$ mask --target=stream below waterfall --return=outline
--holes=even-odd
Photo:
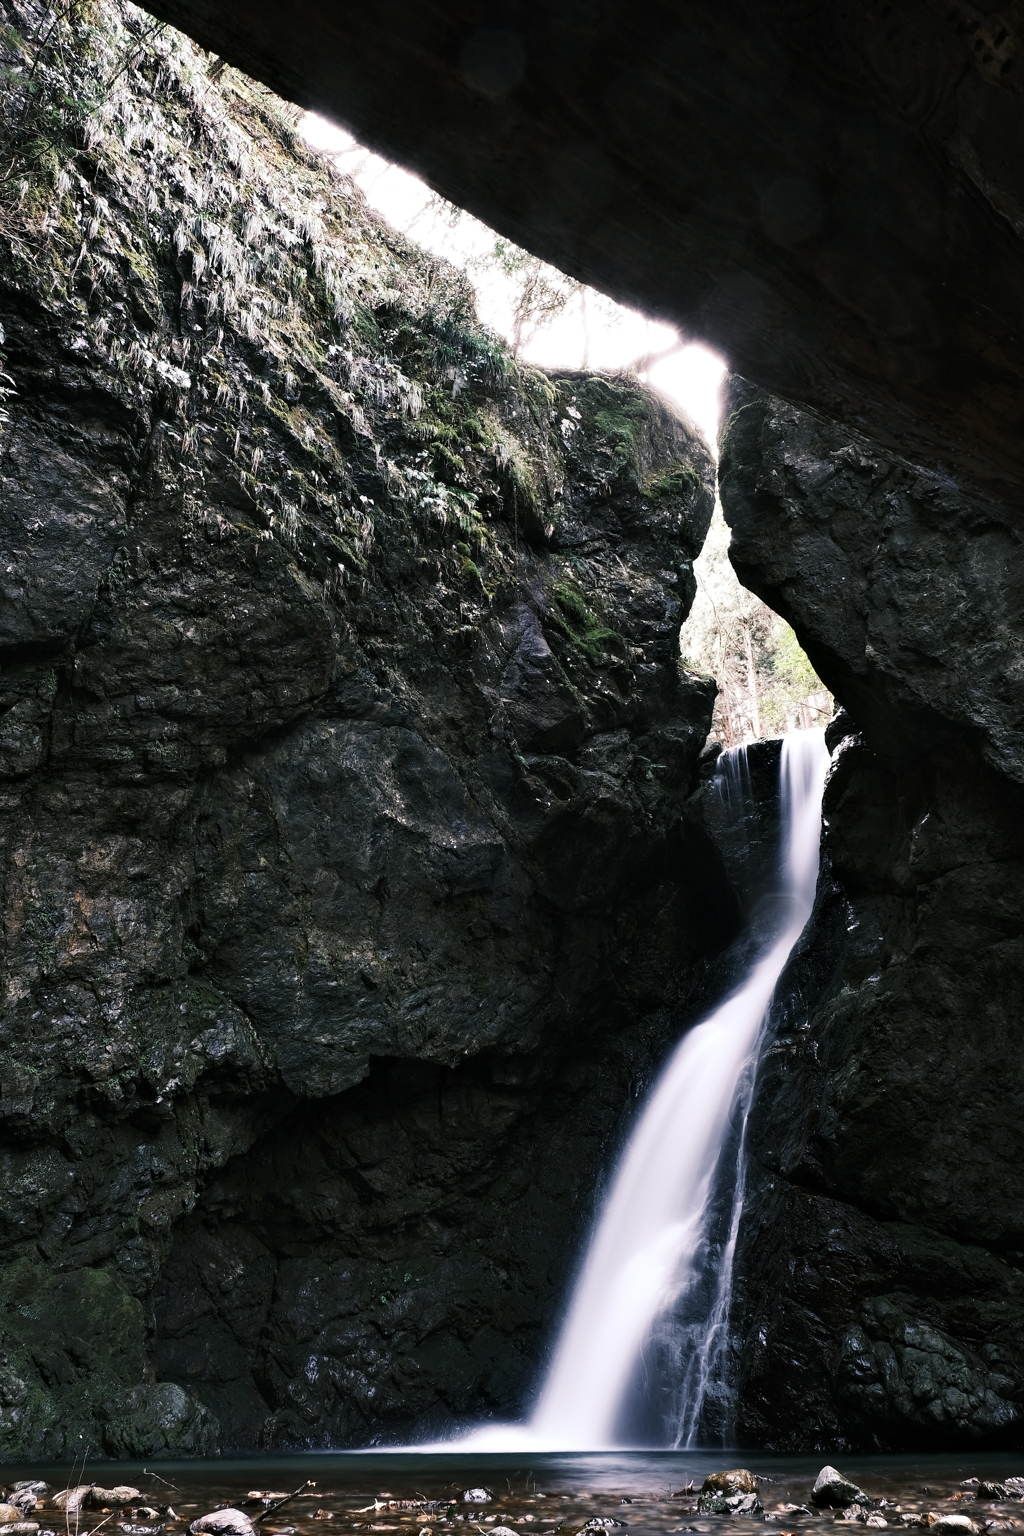
[[[784,1505],[805,1505],[815,1476],[825,1461],[833,1460],[871,1496],[893,1502],[883,1515],[896,1532],[928,1513],[968,1513],[984,1530],[1024,1528],[1024,1503],[985,1504],[965,1496],[960,1484],[970,1476],[999,1481],[1024,1472],[1024,1454],[987,1452],[929,1455],[773,1455],[746,1451],[551,1453],[492,1454],[402,1450],[310,1453],[235,1459],[228,1457],[151,1463],[92,1461],[84,1475],[107,1486],[130,1485],[154,1506],[170,1502],[177,1519],[149,1527],[168,1536],[186,1536],[189,1523],[205,1512],[229,1506],[258,1517],[264,1511],[252,1494],[293,1491],[310,1478],[315,1485],[255,1528],[266,1536],[317,1536],[372,1532],[400,1536],[438,1536],[461,1530],[479,1536],[499,1527],[518,1536],[588,1536],[603,1521],[610,1536],[640,1536],[693,1532],[733,1536],[752,1532],[752,1519],[697,1515],[695,1493],[707,1473],[741,1465],[757,1474],[767,1524],[781,1534],[804,1531],[813,1536],[834,1525],[834,1511],[796,1513]],[[43,1477],[56,1489],[78,1481],[83,1469],[37,1463],[4,1466],[5,1481]],[[125,1536],[124,1516],[89,1508],[69,1526],[81,1536],[103,1529],[107,1536]],[[68,1536],[63,1513],[48,1507],[34,1512],[42,1536]],[[459,1497],[464,1489],[482,1485],[495,1495],[487,1505],[468,1505]],[[404,1509],[391,1501],[410,1501]]]

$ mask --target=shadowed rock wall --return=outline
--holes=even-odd
[[[712,461],[690,425],[626,380],[523,369],[478,325],[461,278],[374,220],[357,194],[297,141],[277,102],[238,76],[211,77],[208,58],[124,4],[62,18],[45,46],[17,6],[6,6],[4,123],[21,182],[4,186],[0,313],[8,389],[0,466],[0,725],[4,1000],[0,1040],[0,1454],[62,1457],[80,1449],[147,1456],[226,1445],[323,1445],[440,1427],[455,1415],[515,1411],[529,1386],[624,1108],[663,1046],[674,1010],[736,926],[734,903],[709,839],[679,821],[711,715],[711,685],[679,670],[677,633],[712,504]]]
[[[801,1008],[783,1020],[763,1069],[751,1124],[752,1190],[741,1235],[736,1309],[740,1432],[747,1443],[781,1447],[931,1448],[975,1442],[1019,1444],[1024,1436],[1024,1211],[1020,1176],[1024,1098],[1019,1029],[1024,985],[1024,785],[1018,675],[1024,648],[1024,572],[1018,535],[991,504],[965,499],[949,482],[886,456],[827,422],[733,381],[719,469],[733,560],[741,579],[791,621],[821,677],[848,709],[829,730],[838,753],[826,792],[821,934]]]
[[[445,195],[528,248],[633,306],[662,315],[723,352],[735,370],[790,399],[814,407],[923,464],[940,465],[1018,505],[1024,450],[1019,407],[1024,351],[1024,20],[1016,0],[652,0],[641,8],[626,0],[399,0],[368,7],[355,0],[309,0],[286,11],[266,0],[154,0],[152,10],[285,96],[337,118],[375,149],[417,171]]]
[[[0,671],[5,995],[0,1042],[0,1452],[6,1456],[161,1452],[392,1439],[522,1407],[626,1113],[737,931],[738,903],[709,837],[685,812],[710,714],[710,684],[679,671],[676,638],[711,507],[712,465],[689,426],[627,380],[522,369],[477,325],[460,279],[375,221],[299,142],[278,103],[128,6],[73,9],[47,34],[7,4],[3,116]],[[738,385],[724,442],[723,491],[741,577],[786,616],[850,716],[826,803],[827,872],[814,943],[797,957],[750,1129],[754,1169],[737,1271],[739,1426],[746,1441],[785,1447],[1018,1441],[1024,1388],[1020,1147],[1020,561],[1013,516],[818,416]],[[359,77],[416,122],[426,162],[502,165],[486,124],[525,150],[490,203],[455,176],[446,189],[574,270],[700,323],[774,384],[1003,493],[1017,474],[1015,160],[991,172],[996,118],[1014,141],[1015,77],[968,52],[949,15],[906,5],[872,53],[857,6],[807,27],[805,6],[737,52],[736,11],[686,9],[673,48],[652,49],[661,7],[619,41],[627,76],[609,70],[596,22],[573,21],[571,57],[529,44],[520,81],[486,90],[449,9],[462,96],[481,132],[423,135],[423,103],[386,61]],[[669,123],[698,75],[717,104],[748,82],[731,139],[702,97],[693,113],[735,167],[756,126],[766,157],[740,189],[708,151],[667,198],[683,138],[657,161],[628,103],[662,103]],[[578,137],[552,133],[586,68],[607,81]],[[512,33],[491,20],[483,63],[506,58]],[[534,127],[565,148],[539,177]],[[810,143],[837,168],[834,183],[806,170]],[[857,180],[871,155],[900,195]],[[414,73],[432,45],[406,29]],[[528,184],[539,202],[507,213]]]

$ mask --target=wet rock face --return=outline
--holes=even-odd
[[[457,1073],[411,1061],[375,1063],[367,1083],[336,1098],[302,1106],[249,1154],[212,1179],[203,1200],[204,1216],[186,1221],[175,1240],[153,1299],[159,1326],[153,1357],[157,1372],[196,1385],[220,1421],[243,1444],[364,1443],[372,1435],[434,1434],[471,1415],[507,1413],[526,1399],[533,1388],[555,1296],[552,1272],[567,1274],[584,1236],[593,1188],[647,1058],[642,1041],[618,1040],[568,1052],[473,1062]]]
[[[826,793],[821,923],[832,912],[803,1010],[792,1009],[765,1061],[751,1126],[754,1190],[742,1231],[737,1299],[741,1433],[755,1444],[887,1447],[1021,1442],[1024,1417],[1024,1219],[1019,1177],[1024,1079],[1017,1042],[1024,970],[1021,752],[1013,680],[1020,658],[1017,541],[991,509],[955,498],[949,488],[901,461],[884,462],[862,442],[841,441],[831,426],[738,385],[724,439],[721,488],[742,578],[790,619],[817,667],[849,711],[834,726],[835,761]]]
[[[0,270],[4,365],[13,382],[0,466],[4,548],[0,633],[4,1012],[0,1040],[0,1454],[65,1456],[80,1440],[119,1456],[368,1439],[471,1413],[513,1411],[530,1382],[624,1104],[662,1046],[669,1014],[736,926],[713,850],[679,830],[711,710],[710,685],[680,672],[676,637],[713,500],[710,456],[689,425],[628,381],[523,369],[478,327],[459,277],[375,222],[356,195],[300,144],[274,103],[236,76],[210,77],[205,60],[171,32],[146,42],[138,13],[112,4],[39,58],[33,79],[75,112],[61,178],[32,180]],[[19,122],[20,11],[10,9],[8,122]]]
[[[779,886],[781,823],[779,792],[780,738],[752,742],[744,748],[730,753],[723,752],[718,743],[709,743],[702,755],[699,770],[700,786],[688,805],[688,816],[702,826],[719,850],[742,916],[745,943],[750,929],[758,927],[758,916],[766,897]]]

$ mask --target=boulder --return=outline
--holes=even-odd
[[[819,1508],[835,1508],[844,1510],[851,1505],[870,1505],[871,1500],[859,1487],[833,1467],[826,1465],[818,1474],[811,1493],[811,1502]]]
[[[84,1503],[92,1507],[109,1508],[123,1507],[137,1503],[141,1497],[141,1492],[136,1488],[126,1485],[118,1485],[112,1488],[104,1488],[97,1485],[91,1485]]]
[[[240,1510],[228,1507],[211,1512],[193,1521],[189,1528],[190,1536],[254,1536],[254,1526],[248,1515]]]
[[[80,1509],[91,1490],[91,1485],[78,1485],[78,1486],[60,1491],[52,1496],[51,1503],[54,1508],[71,1513]]]
[[[722,1514],[734,1517],[760,1517],[763,1513],[763,1506],[756,1494],[738,1494],[732,1495],[713,1494],[700,1497],[698,1504],[698,1512],[706,1514]]]
[[[756,1476],[746,1469],[735,1469],[711,1474],[705,1478],[698,1500],[697,1511],[701,1514],[721,1514],[744,1517],[753,1517],[763,1513],[763,1507],[758,1497]]]
[[[0,1503],[0,1524],[6,1525],[23,1518],[23,1511],[16,1505],[9,1503]]]
[[[970,1518],[964,1515],[944,1514],[929,1524],[929,1530],[937,1536],[978,1536],[979,1528]]]
[[[755,1475],[747,1469],[735,1469],[709,1474],[704,1480],[701,1490],[701,1495],[716,1493],[728,1495],[756,1493],[758,1485]]]
[[[493,1493],[488,1489],[483,1487],[473,1487],[463,1491],[461,1497],[463,1502],[472,1503],[484,1503],[492,1501],[493,1497]]]

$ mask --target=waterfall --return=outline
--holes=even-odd
[[[667,1444],[693,1445],[707,1393],[719,1370],[726,1339],[734,1251],[742,1207],[744,1128],[767,1014],[777,982],[812,909],[818,870],[821,798],[829,757],[822,731],[793,732],[783,739],[780,764],[781,844],[780,892],[772,923],[738,988],[680,1041],[657,1082],[624,1149],[596,1224],[528,1431],[532,1442],[562,1449],[599,1449],[621,1442],[623,1415],[652,1354],[670,1359],[676,1398],[661,1435]],[[720,789],[739,810],[750,786],[743,748],[723,756]]]

